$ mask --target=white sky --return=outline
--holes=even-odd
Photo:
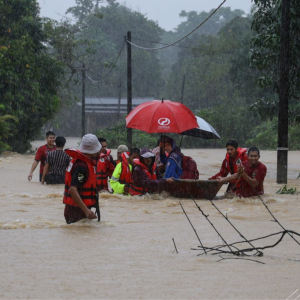
[[[183,10],[187,11],[195,11],[199,12],[203,11],[207,12],[214,8],[218,7],[223,0],[121,0],[117,1],[122,4],[126,4],[128,7],[145,15],[146,14],[147,18],[158,22],[159,26],[167,30],[173,30],[180,22],[184,20],[179,17],[179,13]],[[76,4],[75,0],[38,0],[41,10],[41,16],[59,20],[65,15],[66,10]],[[245,13],[249,13],[254,0],[227,0],[223,5],[223,7],[231,7],[232,10],[237,9],[242,9]],[[70,17],[72,15],[66,15]]]

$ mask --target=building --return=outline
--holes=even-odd
[[[124,120],[127,114],[127,98],[121,98],[121,99],[109,97],[97,98],[88,98],[88,96],[85,100],[85,106],[86,128],[86,132],[94,132],[98,129],[115,125]],[[140,104],[154,100],[154,97],[142,97],[138,98],[132,98],[132,109]],[[78,105],[83,105],[79,101]]]

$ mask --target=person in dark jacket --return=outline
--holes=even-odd
[[[167,189],[167,184],[173,183],[173,179],[171,178],[166,179],[162,178],[159,172],[156,167],[155,160],[155,155],[147,148],[142,148],[140,152],[139,159],[135,159],[134,162],[135,165],[133,169],[132,178],[132,183],[130,189],[130,195],[141,195],[147,193],[158,193],[162,191]]]

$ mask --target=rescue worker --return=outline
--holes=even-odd
[[[121,144],[118,148],[118,157],[120,152],[121,153],[120,158],[121,160],[117,165],[114,171],[110,180],[110,184],[113,190],[114,190],[114,194],[123,194],[128,195],[129,193],[129,187],[131,183],[132,177],[131,178],[132,171],[132,167],[134,163],[133,160],[139,156],[140,150],[137,148],[132,148],[130,152],[127,152],[128,150],[127,146]]]
[[[97,172],[96,170],[97,178],[97,187],[99,192],[102,191],[108,191],[108,177],[112,176],[114,170],[114,166],[110,159],[109,154],[111,150],[105,150],[104,152],[102,151],[103,147],[101,143],[102,147],[100,153],[99,159],[97,163]]]
[[[100,221],[100,212],[98,200],[98,192],[96,182],[96,170],[97,160],[100,154],[101,146],[96,136],[92,134],[86,134],[83,138],[78,150],[74,149],[68,149],[64,151],[73,158],[72,159],[66,171],[65,185],[65,189],[63,201],[65,208],[64,214],[67,224],[73,223],[85,218],[92,219],[96,219],[97,217],[95,213],[91,210],[92,206],[96,208],[96,212],[98,216],[98,221]]]
[[[266,175],[267,169],[265,165],[260,162],[259,163],[260,153],[259,149],[255,147],[251,147],[248,151],[248,161],[244,161],[242,164],[238,166],[238,172],[231,176],[224,178],[220,179],[220,182],[224,182],[223,183],[234,180],[240,180],[240,188],[234,191],[238,196],[243,198],[255,196],[264,194],[263,182]]]
[[[147,148],[142,148],[138,159],[134,159],[134,164],[132,176],[132,182],[129,189],[130,195],[141,195],[147,193],[159,193],[163,190],[167,190],[167,184],[170,184],[174,182],[172,178],[165,179],[161,177],[159,170],[156,166],[155,159],[155,155]]]
[[[219,172],[213,176],[208,179],[211,180],[215,179],[220,181],[230,173],[232,175],[238,172],[238,166],[242,164],[243,163],[248,161],[247,150],[246,148],[238,148],[238,144],[237,141],[233,140],[229,140],[226,144],[227,153],[224,160],[223,161],[221,168]],[[233,180],[229,182],[229,187],[228,185],[227,191],[234,191],[239,189],[239,184],[237,180],[233,179]]]
[[[114,161],[112,156],[111,154],[111,150],[109,149],[107,149],[107,140],[104,138],[98,138],[98,140],[100,143],[102,147],[100,152],[100,156],[101,154],[105,154],[105,155],[111,163],[112,163],[114,167],[116,166],[116,162]]]

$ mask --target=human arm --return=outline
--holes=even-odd
[[[132,180],[135,186],[142,187],[149,191],[151,193],[156,192],[160,192],[166,188],[167,179],[162,179],[164,178],[153,180],[155,179],[150,179],[144,171],[138,166],[137,165],[134,169],[132,176]],[[173,182],[173,179],[169,178],[168,183]]]
[[[239,167],[239,172],[241,175],[241,176],[250,186],[255,187],[259,184],[259,180],[257,180],[257,177],[252,178],[246,174],[245,169],[243,165],[240,166]],[[264,180],[264,175],[263,178]]]
[[[222,179],[222,178],[227,176],[229,172],[226,166],[227,162],[225,158],[223,161],[219,172],[213,176],[208,179],[211,180],[218,179],[216,180]]]
[[[97,218],[96,214],[87,207],[82,200],[80,196],[76,187],[74,186],[70,186],[69,190],[70,196],[71,194],[72,198],[76,204],[80,207],[85,214],[88,219],[95,219]]]
[[[236,173],[232,175],[227,177],[219,177],[215,179],[218,180],[220,182],[225,183],[238,180],[240,178],[240,174],[238,173]]]
[[[107,159],[105,160],[106,164],[106,165],[108,177],[112,177],[112,175],[114,171],[114,165]]]
[[[49,163],[46,163],[44,167],[43,174],[42,175],[41,184],[44,184],[45,180],[45,176],[47,175],[49,168]]]
[[[39,163],[39,161],[35,160],[34,160],[32,164],[30,172],[28,176],[28,180],[31,181],[32,179],[33,173]]]

